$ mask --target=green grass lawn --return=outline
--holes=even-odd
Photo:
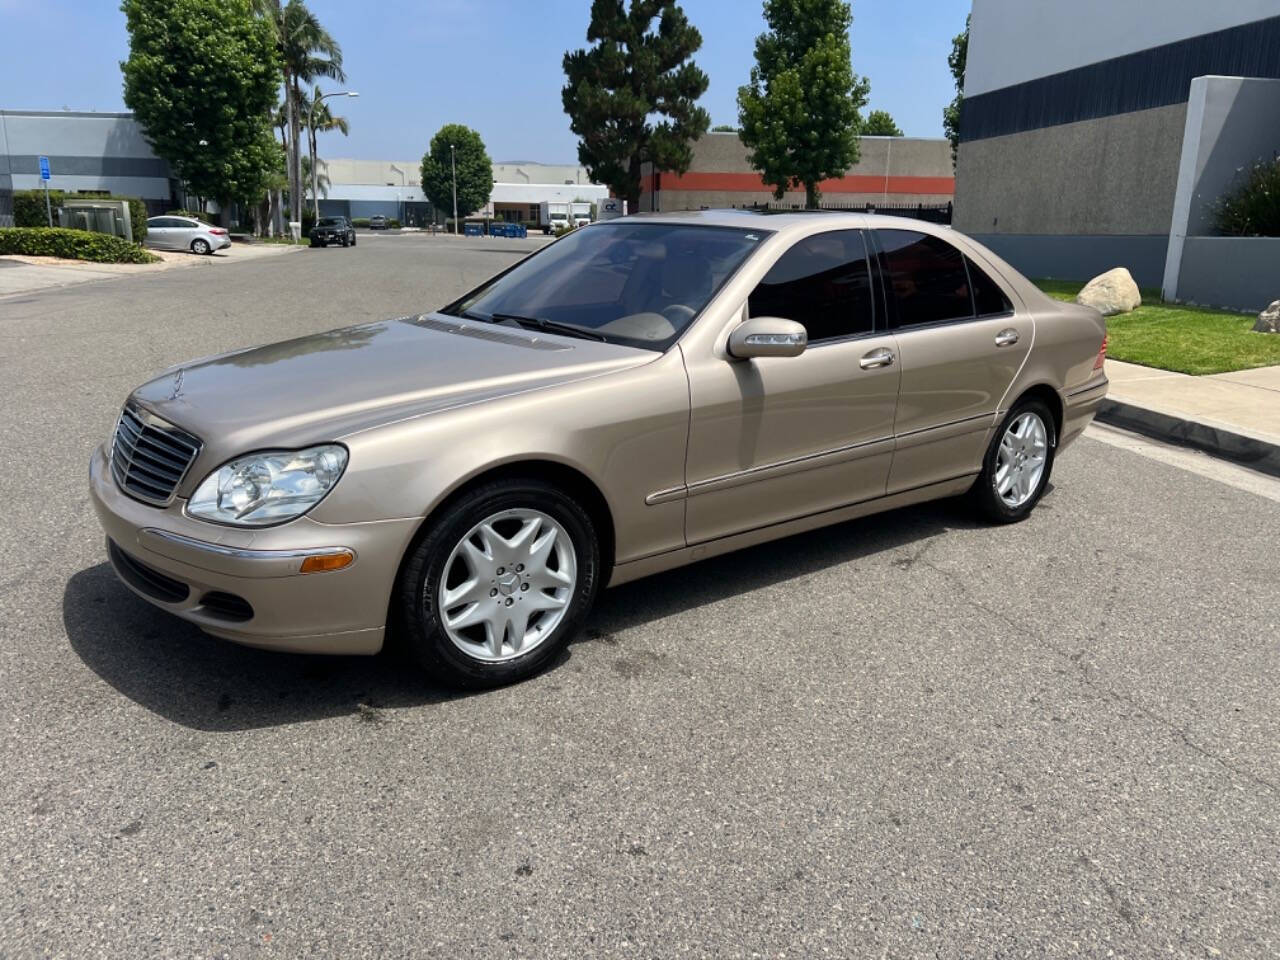
[[[1196,375],[1213,374],[1280,364],[1280,336],[1251,332],[1256,316],[1159,302],[1159,291],[1142,290],[1143,305],[1130,313],[1107,318],[1109,338],[1108,356],[1117,360]],[[1043,279],[1034,281],[1039,288],[1055,299],[1072,302],[1083,283]]]

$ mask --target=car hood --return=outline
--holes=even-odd
[[[201,438],[206,446],[201,458],[223,459],[266,446],[295,447],[338,439],[392,421],[608,373],[649,362],[658,356],[656,352],[432,314],[428,314],[356,326],[207,358],[173,368],[135,390],[132,398],[144,407]]]

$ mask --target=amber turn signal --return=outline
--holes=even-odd
[[[343,569],[351,564],[354,560],[354,555],[349,549],[326,554],[308,556],[303,561],[300,568],[301,573],[323,572]]]

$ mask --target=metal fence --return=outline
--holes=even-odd
[[[934,223],[948,225],[952,223],[953,204],[949,202],[945,204],[875,203],[843,204],[838,203],[822,202],[817,209],[824,211],[838,211],[877,214],[912,218]],[[741,208],[782,212],[801,211],[806,209],[802,204],[779,201],[764,203],[743,204]]]

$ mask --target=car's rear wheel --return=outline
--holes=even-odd
[[[211,253],[211,246],[207,241],[201,238],[198,238],[192,241],[191,249],[195,254],[202,255],[206,255]]]
[[[536,673],[554,658],[581,624],[599,587],[601,559],[592,519],[576,501],[550,485],[534,479],[489,483],[467,492],[446,507],[406,560],[398,589],[398,610],[408,644],[428,672],[453,685],[478,688],[515,682]]]
[[[1047,406],[1039,400],[1030,398],[1020,401],[1011,409],[994,436],[983,463],[983,469],[970,494],[983,516],[997,523],[1011,523],[1024,519],[1039,501],[1049,482],[1056,444],[1055,421]]]

